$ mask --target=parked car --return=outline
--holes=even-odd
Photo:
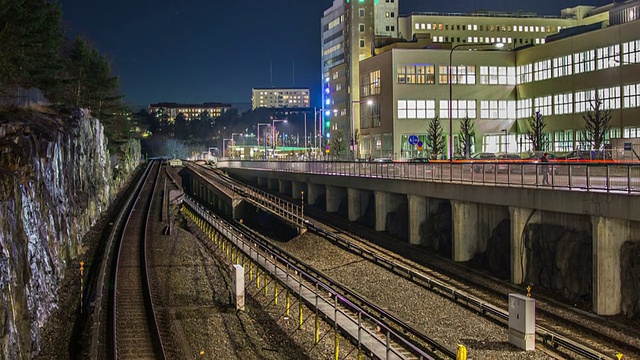
[[[389,158],[376,158],[371,161],[376,162],[388,163],[393,162],[393,160]]]
[[[416,163],[428,163],[429,161],[429,159],[424,157],[419,157],[421,158],[413,158],[409,160],[409,162]]]
[[[483,171],[485,172],[492,173],[495,167],[495,163],[484,164],[484,162],[497,161],[497,156],[493,153],[484,152],[482,153],[477,153],[472,156],[471,160],[479,162],[473,165],[473,172],[479,173]]]
[[[500,162],[497,165],[497,173],[520,173],[522,168],[522,164],[518,161],[522,159],[518,154],[514,153],[504,153],[497,156],[497,160]]]

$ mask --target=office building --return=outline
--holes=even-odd
[[[252,109],[261,108],[309,108],[310,105],[309,88],[252,88]]]
[[[511,29],[504,25],[513,46],[496,49],[492,45],[498,25],[504,26],[495,19],[493,27],[481,23],[484,33],[477,33],[478,41],[464,42],[465,47],[447,43],[430,35],[431,44],[413,50],[394,45],[378,49],[377,56],[360,61],[360,96],[357,100],[362,108],[359,150],[361,157],[391,157],[395,159],[406,159],[423,155],[407,139],[414,134],[426,145],[427,123],[438,116],[444,135],[448,139],[450,126],[454,137],[453,153],[460,152],[457,140],[461,119],[468,117],[473,120],[475,129],[475,152],[525,152],[531,149],[531,143],[526,134],[530,130],[528,120],[537,113],[543,116],[549,151],[568,151],[589,146],[583,134],[584,124],[583,116],[591,110],[597,96],[603,108],[611,111],[611,128],[605,135],[608,142],[614,139],[638,139],[640,135],[640,21],[636,21],[639,1],[596,8],[580,7],[564,10],[563,14],[582,14],[571,19],[575,24],[545,25],[546,37],[521,37],[521,33],[538,34],[545,21],[563,21],[567,19],[540,19],[539,25],[524,24],[522,33],[517,17],[508,19]],[[423,22],[439,29],[453,26],[453,17],[444,17],[442,21],[428,20]],[[409,27],[422,29],[422,22],[416,16]],[[465,19],[465,29],[475,29],[474,19]],[[451,62],[452,81],[449,85],[449,66]],[[453,117],[449,119],[449,102]]]

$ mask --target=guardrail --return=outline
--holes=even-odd
[[[545,164],[531,162],[457,161],[451,162],[443,161],[424,163],[398,162],[332,162],[254,161],[220,161],[217,166],[221,168],[238,168],[328,175],[379,178],[486,185],[495,185],[512,187],[545,188],[601,192],[632,193],[640,193],[640,164],[622,164],[603,162],[553,162]]]

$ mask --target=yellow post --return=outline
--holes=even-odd
[[[261,270],[257,269],[256,274],[256,286],[259,290],[260,286],[260,271]]]
[[[290,315],[290,294],[288,290],[286,293],[285,303],[286,311],[286,316],[289,317]]]
[[[339,360],[339,335],[337,331],[335,333],[335,360]]]
[[[251,261],[249,264],[249,269],[250,281],[254,280],[253,279],[253,264]]]
[[[315,320],[315,344],[318,344],[320,339],[319,319],[319,317],[316,313]]]
[[[278,303],[278,283],[276,282],[274,282],[274,304],[277,305]]]
[[[458,343],[457,350],[456,360],[466,360],[467,358],[467,350],[465,346]]]
[[[303,306],[301,301],[299,301],[299,329],[302,329],[303,321]]]
[[[81,314],[83,311],[83,305],[82,307],[83,301],[83,280],[84,262],[82,261],[79,262],[80,267],[80,310]]]
[[[532,287],[531,286],[527,286],[527,297],[531,297],[531,291]]]
[[[267,296],[268,294],[268,277],[266,271],[264,274],[263,272],[264,280],[264,295]]]
[[[616,355],[618,360],[621,360],[623,356],[623,354],[621,353],[617,353]]]

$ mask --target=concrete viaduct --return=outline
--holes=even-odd
[[[510,222],[510,267],[511,281],[515,284],[522,284],[525,278],[527,256],[523,233],[528,224],[539,223],[543,217],[545,222],[592,233],[592,296],[593,312],[602,315],[615,315],[621,312],[621,272],[620,259],[622,243],[629,241],[640,241],[640,212],[636,207],[639,203],[636,195],[562,190],[547,188],[519,188],[515,187],[416,181],[400,179],[366,178],[354,176],[341,176],[240,168],[223,168],[231,175],[251,183],[256,183],[299,199],[303,190],[306,203],[314,205],[320,197],[325,197],[327,212],[336,212],[343,201],[348,201],[348,216],[350,221],[357,221],[369,205],[375,206],[375,228],[379,231],[385,230],[387,214],[396,210],[400,204],[408,204],[409,243],[420,244],[419,228],[429,215],[437,211],[439,202],[450,202],[452,213],[452,256],[454,261],[463,262],[472,259],[476,253],[484,251],[492,231],[498,223],[506,219]],[[374,199],[376,204],[368,204],[370,198]]]

